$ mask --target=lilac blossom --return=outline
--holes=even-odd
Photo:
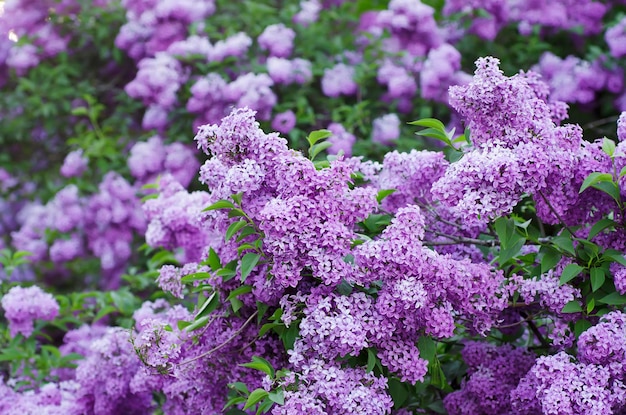
[[[357,92],[358,86],[354,80],[355,73],[353,67],[341,63],[334,66],[333,68],[325,69],[324,74],[321,81],[322,85],[322,92],[329,97],[338,97],[341,95],[353,95]]]
[[[388,114],[378,118],[374,119],[373,124],[372,141],[385,145],[392,145],[400,136],[400,120],[397,115],[392,113],[393,114]]]
[[[336,123],[332,123],[328,125],[328,130],[332,132],[332,135],[328,138],[328,142],[332,144],[327,150],[329,154],[339,154],[341,151],[346,157],[350,157],[352,154],[352,148],[356,141],[356,137],[352,134],[347,131],[342,124]]]
[[[9,330],[12,337],[16,336],[19,333],[28,338],[34,331],[34,320],[43,320],[50,321],[55,319],[59,312],[59,305],[55,299],[51,294],[45,292],[36,286],[27,287],[15,286],[10,289],[2,298],[1,303],[6,318],[9,324]]]
[[[290,56],[293,48],[293,43],[295,36],[295,32],[281,23],[282,24],[274,24],[266,27],[258,38],[258,42],[262,50],[268,50],[270,56],[285,58]]]
[[[295,127],[296,123],[296,115],[290,110],[280,113],[276,114],[272,122],[272,128],[282,134],[287,134]]]

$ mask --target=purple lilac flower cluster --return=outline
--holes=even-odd
[[[158,136],[154,136],[143,142],[138,142],[131,148],[127,163],[131,174],[136,180],[135,185],[142,185],[154,182],[160,174],[169,174],[184,187],[188,186],[196,175],[199,167],[199,163],[195,157],[195,152],[190,148],[181,143],[176,142],[165,146],[162,138]]]
[[[14,286],[2,297],[1,302],[5,317],[9,323],[9,329],[11,336],[15,336],[19,333],[26,337],[30,336],[34,330],[33,322],[38,319],[51,321],[55,319],[59,312],[59,305],[52,295],[44,292],[38,286],[33,286],[26,288],[19,286]]]
[[[448,394],[444,400],[445,407],[450,415],[466,415],[475,414],[494,415],[514,413],[511,409],[511,402],[509,398],[511,391],[517,387],[519,381],[535,363],[535,358],[533,354],[523,349],[514,348],[509,345],[499,346],[477,342],[468,342],[460,353],[468,367],[467,375],[462,384],[460,390]]]

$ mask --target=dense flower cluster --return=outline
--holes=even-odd
[[[535,363],[535,359],[532,354],[522,349],[515,349],[508,345],[499,347],[485,343],[471,342],[466,344],[461,354],[468,367],[467,377],[464,381],[460,390],[448,394],[444,400],[445,407],[450,415],[479,414],[492,415],[518,412],[512,411],[509,396],[520,380]]]
[[[97,1],[8,0],[0,14],[0,257],[0,413],[103,414],[149,414],[232,413],[414,415],[419,413],[544,415],[619,414],[626,412],[626,233],[626,134],[625,37],[624,0],[486,1],[392,1],[292,0],[247,3],[186,0]]]
[[[59,305],[51,294],[46,293],[36,286],[25,288],[18,286],[14,286],[2,298],[1,303],[5,316],[9,323],[9,328],[11,336],[15,336],[19,333],[26,337],[32,334],[34,329],[33,324],[34,320],[40,319],[49,321],[55,319],[59,311]]]

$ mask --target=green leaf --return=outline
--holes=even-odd
[[[443,390],[450,389],[446,379],[445,374],[442,369],[440,361],[436,357],[433,362],[429,366],[428,370],[431,377],[431,385],[439,389]]]
[[[595,307],[595,298],[591,298],[591,300],[589,300],[586,306],[586,313],[589,314],[592,312]]]
[[[207,259],[207,263],[212,270],[216,271],[222,267],[222,265],[219,257],[215,250],[211,247],[209,251],[209,254]]]
[[[604,269],[595,267],[590,269],[590,277],[592,289],[593,293],[597,291],[601,288],[605,281],[605,274]]]
[[[249,395],[249,390],[246,384],[242,382],[232,382],[234,383],[230,383],[229,386],[230,387],[246,395]]]
[[[392,378],[388,382],[389,392],[391,396],[394,403],[394,408],[399,408],[405,403],[409,396],[409,393],[405,385],[397,380]]]
[[[232,200],[238,205],[241,205],[243,194],[243,192],[242,192],[235,194],[231,196]]]
[[[186,284],[187,283],[197,281],[205,280],[211,277],[210,273],[204,272],[197,272],[185,276],[181,278],[181,282]]]
[[[324,129],[313,131],[308,135],[307,140],[310,146],[311,147],[312,147],[319,141],[323,139],[325,139],[331,136],[332,136],[332,131]]]
[[[233,203],[227,200],[222,199],[216,202],[204,209],[202,210],[205,211],[215,210],[224,209],[232,209],[236,207]]]
[[[220,303],[220,299],[219,292],[214,291],[203,303],[199,308],[197,312],[195,317],[196,319],[202,316],[207,315],[216,310]]]
[[[576,300],[572,300],[565,305],[561,311],[563,313],[576,313],[581,312],[583,311],[578,301]]]
[[[562,254],[556,250],[552,248],[548,247],[542,247],[541,250],[543,252],[543,256],[541,259],[541,273],[545,273],[556,266],[562,258]]]
[[[425,136],[437,139],[452,147],[452,144],[449,138],[446,134],[447,133],[431,128],[427,128],[427,129],[419,131],[415,133],[416,135]]]
[[[589,187],[601,182],[612,182],[613,179],[611,174],[607,173],[593,172],[588,175],[585,179],[579,191],[580,194]]]
[[[609,249],[604,252],[602,256],[605,257],[609,258],[615,262],[617,262],[621,264],[622,265],[626,266],[626,259],[622,253],[618,251],[610,249]]]
[[[626,304],[626,296],[622,295],[617,292],[613,292],[598,300],[598,302],[609,305],[616,305],[614,306],[622,305]]]
[[[396,192],[396,189],[383,189],[378,192],[376,197],[377,201],[379,204],[388,196]]]
[[[613,157],[615,152],[616,146],[615,142],[612,140],[604,136],[602,145],[602,149],[605,153],[611,157]]]
[[[570,281],[580,274],[583,270],[584,268],[576,264],[568,264],[564,269],[559,280],[560,285],[563,285]]]
[[[258,388],[250,393],[247,400],[245,406],[244,404],[243,410],[249,409],[250,408],[255,405],[262,400],[269,396],[269,393],[263,389],[262,388]]]
[[[246,398],[241,396],[235,396],[227,401],[222,411],[223,411],[232,406],[242,403],[246,401]],[[234,407],[234,411],[240,411],[238,412],[229,411],[228,410],[227,415],[241,414],[248,414],[245,412],[241,411]]]
[[[314,160],[319,153],[324,150],[332,146],[332,143],[328,142],[323,142],[314,145],[310,147],[309,152],[309,158],[310,160]]]
[[[241,282],[244,282],[254,268],[260,260],[260,255],[255,253],[248,253],[244,255],[241,261]]]
[[[625,174],[626,176],[626,166],[624,166],[620,171],[619,176],[620,178],[624,176]]]
[[[242,240],[247,236],[258,233],[257,232],[256,230],[253,226],[250,225],[243,227],[239,235],[236,240],[238,243]]]
[[[284,395],[284,390],[282,389],[277,389],[279,390],[269,392],[268,396],[271,401],[279,405],[284,405],[285,400]]]
[[[589,240],[593,239],[595,236],[607,228],[615,226],[616,222],[613,220],[607,218],[603,218],[594,224],[591,229],[587,238]]]
[[[440,120],[432,118],[424,118],[422,119],[410,122],[407,124],[430,128],[441,131],[441,132],[445,132],[445,126]]]
[[[369,373],[373,370],[376,364],[377,359],[376,354],[371,348],[368,348],[367,351],[368,356],[367,361],[366,372]]]
[[[577,320],[574,326],[574,333],[577,338],[585,331],[589,328],[593,326],[592,325],[588,320],[584,319]]]
[[[249,285],[243,285],[238,288],[232,291],[231,291],[226,300],[228,301],[241,295],[251,292],[253,287]]]
[[[237,217],[245,217],[246,215],[246,214],[242,209],[236,208],[235,209],[231,209],[228,214],[229,219],[230,218]]]
[[[280,323],[267,323],[263,325],[262,325],[259,331],[259,337],[261,337],[271,329],[275,327],[283,325]]]
[[[244,305],[242,301],[236,298],[232,298],[229,300],[231,304],[231,307],[234,313],[237,313],[243,306]]]
[[[227,230],[225,234],[225,241],[227,241],[231,239],[236,233],[248,224],[249,223],[245,220],[240,220],[242,221],[235,222],[230,225]]]
[[[228,268],[222,268],[216,272],[216,275],[222,277],[223,281],[227,281],[231,279],[236,275],[236,271]]]
[[[418,340],[418,346],[420,358],[421,358],[430,362],[434,361],[436,357],[436,344],[430,336],[420,336]]]
[[[552,243],[563,251],[564,251],[570,254],[575,255],[575,249],[573,245],[572,237],[570,236],[569,236],[562,235],[557,237],[552,240]]]
[[[295,341],[299,332],[299,326],[293,322],[292,322],[288,329],[280,336],[282,340],[286,350],[290,350],[293,349]]]
[[[252,362],[241,364],[239,366],[250,368],[266,373],[273,380],[275,376],[275,371],[271,364],[265,359],[257,356],[252,356]]]
[[[602,191],[610,196],[619,204],[621,203],[621,197],[619,189],[619,186],[615,183],[611,181],[604,181],[606,182],[601,182],[593,184],[592,187],[601,191]]]
[[[209,320],[210,315],[205,315],[195,320],[184,329],[188,332],[191,332],[203,327],[207,325]]]
[[[110,305],[108,305],[100,310],[95,316],[92,322],[96,322],[107,315],[117,311],[117,308],[114,307]]]

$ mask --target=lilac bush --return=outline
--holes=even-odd
[[[236,3],[218,0],[172,1],[7,0],[0,15],[0,241],[0,413],[104,414],[357,414],[380,415],[451,414],[626,414],[626,243],[624,215],[626,192],[626,86],[624,82],[624,1],[576,1],[292,0]]]

